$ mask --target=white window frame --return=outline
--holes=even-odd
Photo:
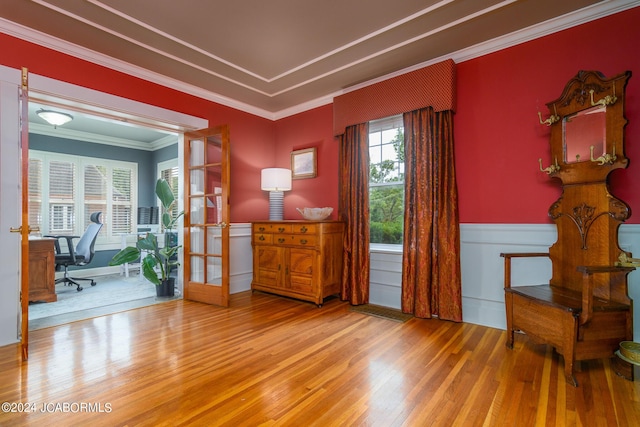
[[[400,127],[404,128],[403,115],[390,116],[382,119],[371,121],[369,123],[369,127],[368,134],[385,131],[391,129],[396,129]],[[402,253],[404,244],[370,243],[370,252],[391,253]],[[395,182],[383,183],[369,183],[368,187],[397,186],[401,185],[404,189],[404,181],[393,181]]]
[[[49,200],[49,163],[55,161],[74,163],[76,170],[76,194],[74,194],[74,205],[73,214],[76,218],[75,225],[72,235],[81,236],[84,232],[85,225],[90,219],[85,217],[84,208],[85,203],[84,196],[84,170],[86,166],[99,166],[106,167],[108,171],[118,168],[131,169],[132,173],[130,198],[131,198],[131,232],[136,225],[138,201],[138,163],[107,159],[73,155],[36,150],[29,150],[29,158],[42,161],[42,201],[40,209],[41,222],[40,220],[41,234],[57,234],[49,229],[49,221],[50,217],[49,206],[45,201]],[[102,213],[101,220],[105,225],[96,241],[96,250],[120,249],[122,232],[114,233],[110,223],[110,214],[115,203],[112,194],[113,187],[111,183],[112,174],[108,172],[107,177],[108,182],[107,189],[106,212]]]

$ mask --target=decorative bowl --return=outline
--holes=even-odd
[[[632,341],[624,341],[619,344],[620,349],[620,353],[626,358],[636,363],[640,363],[640,344]]]
[[[314,221],[318,221],[323,220],[329,217],[333,211],[333,207],[325,207],[323,208],[296,208],[298,212],[302,215],[304,219]]]

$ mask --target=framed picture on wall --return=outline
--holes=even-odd
[[[291,152],[291,161],[292,179],[298,179],[312,178],[316,177],[316,147],[304,149]]]

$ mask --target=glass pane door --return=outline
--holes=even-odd
[[[222,126],[185,134],[185,160],[187,164],[185,168],[185,208],[185,229],[187,235],[185,241],[185,298],[217,305],[227,306],[229,293],[228,252],[229,230],[228,226],[229,206],[229,153],[228,126]]]

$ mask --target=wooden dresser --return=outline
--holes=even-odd
[[[55,239],[43,238],[29,238],[29,301],[40,301],[53,302],[57,301],[57,296],[55,290],[55,252],[54,245]]]
[[[339,293],[341,288],[344,223],[337,221],[297,221],[286,220],[284,221],[264,221],[252,223],[253,271],[252,289],[309,301],[321,306],[327,296]]]

